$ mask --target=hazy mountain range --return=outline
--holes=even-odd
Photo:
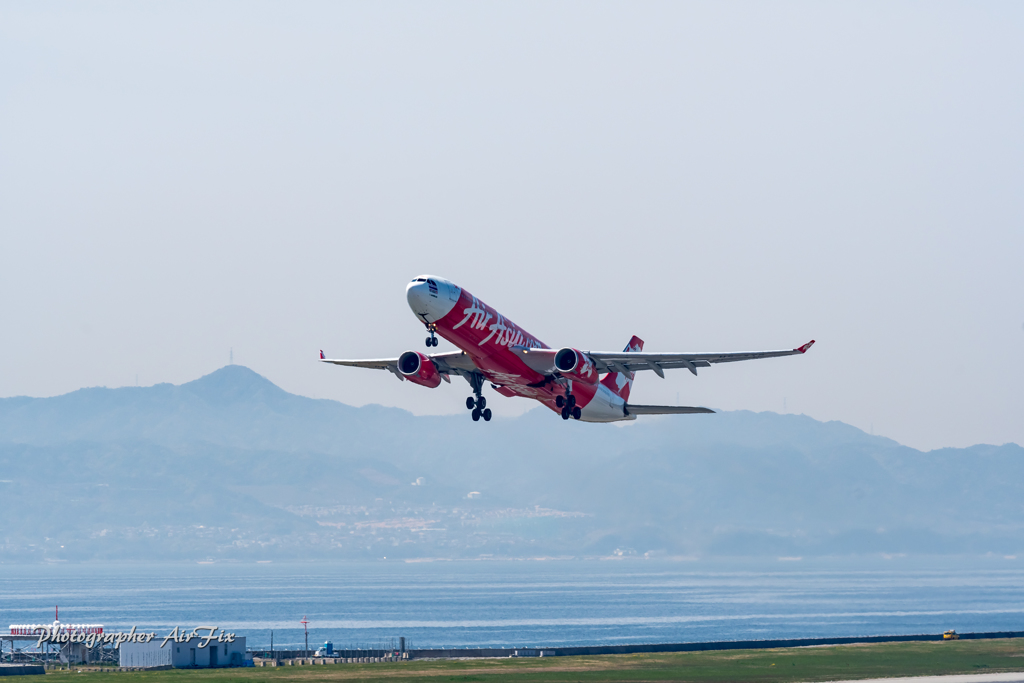
[[[229,366],[182,386],[81,390],[60,397],[0,399],[0,562],[120,559],[137,560],[413,558],[675,556],[806,556],[864,554],[1024,554],[1024,449],[1014,444],[921,452],[838,422],[822,423],[804,416],[741,412],[642,419],[625,427],[568,422],[541,408],[515,419],[500,418],[500,398],[491,403],[499,417],[489,423],[473,423],[468,416],[422,417],[377,406],[358,408],[289,394],[245,367]]]

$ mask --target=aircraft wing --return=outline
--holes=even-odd
[[[433,354],[425,354],[435,365],[441,375],[465,375],[478,369],[468,355],[461,351]],[[344,359],[327,359],[321,350],[321,362],[345,366],[387,370],[394,374],[400,379],[405,379],[398,369],[398,358],[348,360]]]
[[[698,367],[708,367],[712,364],[785,356],[805,353],[816,342],[813,341],[791,350],[727,353],[666,353],[620,352],[611,353],[601,352],[585,352],[595,363],[600,372],[634,372],[644,370],[652,370],[660,376],[664,377],[663,369],[686,368],[696,376]]]

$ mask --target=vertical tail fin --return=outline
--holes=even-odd
[[[607,374],[601,383],[614,393],[621,397],[624,401],[628,401],[630,391],[634,376],[632,372],[627,373],[616,372]],[[637,352],[642,351],[644,343],[642,339],[634,335],[629,342],[623,352]]]

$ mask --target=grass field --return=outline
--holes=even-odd
[[[293,667],[139,672],[96,672],[56,671],[47,675],[99,683],[118,681],[125,683],[211,683],[299,681],[379,681],[397,679],[403,683],[465,681],[490,683],[513,682],[596,682],[684,681],[718,683],[734,681],[765,683],[800,681],[828,681],[877,677],[1024,671],[1024,639],[940,641],[757,650],[545,658],[438,661],[418,661],[384,664],[353,664]]]

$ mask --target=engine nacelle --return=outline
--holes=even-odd
[[[424,354],[414,351],[407,351],[398,358],[398,370],[408,381],[430,388],[435,388],[441,383],[441,376],[431,360]]]
[[[561,349],[555,354],[554,361],[555,369],[564,377],[577,381],[595,384],[599,381],[599,374],[593,361],[581,351],[567,347]]]

